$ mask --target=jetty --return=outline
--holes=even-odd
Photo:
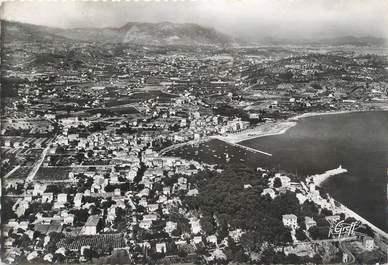
[[[227,141],[226,141],[221,138],[222,139],[218,139],[233,146],[235,146],[243,149],[254,153],[258,153],[268,156],[272,157],[272,154],[256,149],[246,146],[236,143]]]
[[[310,176],[310,177],[313,181],[315,185],[319,186],[326,180],[332,176],[348,172],[348,170],[344,168],[343,169],[341,165],[339,167],[334,169],[328,170],[325,172],[321,174],[318,174]]]

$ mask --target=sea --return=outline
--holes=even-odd
[[[388,232],[387,216],[388,148],[388,111],[370,111],[316,116],[300,119],[296,125],[283,134],[256,138],[241,142],[240,144],[272,154],[272,156],[251,152],[241,148],[227,144],[219,140],[214,140],[193,146],[189,145],[172,151],[166,155],[171,155],[217,165],[221,167],[228,165],[237,167],[240,163],[253,168],[260,167],[274,169],[303,176],[318,174],[341,166],[349,172],[333,176],[322,184],[324,189],[331,194],[334,198],[383,230]]]

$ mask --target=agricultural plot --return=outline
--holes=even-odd
[[[19,167],[19,168],[10,175],[9,175],[7,179],[14,180],[25,180],[27,177],[32,168],[33,167]]]
[[[69,166],[73,163],[75,163],[77,162],[75,158],[73,156],[69,155],[65,154],[67,155],[50,155],[50,160],[49,165],[51,166],[60,167]]]
[[[101,113],[105,115],[109,115],[114,116],[128,114],[138,114],[139,112],[134,107],[130,106],[122,106],[120,107],[103,108],[88,110],[86,111],[92,114],[94,114]]]
[[[105,250],[109,248],[122,248],[126,247],[125,239],[123,234],[103,234],[99,235],[93,235],[69,236],[61,239],[57,244],[58,247],[64,247],[67,249],[78,249],[82,246],[90,245],[92,249],[100,249]]]
[[[72,170],[72,168],[70,167],[40,167],[38,171],[35,178],[37,180],[58,181],[65,180],[69,179],[69,174]]]

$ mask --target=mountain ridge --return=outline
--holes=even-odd
[[[339,46],[344,45],[365,46],[369,45],[386,46],[388,42],[386,38],[368,36],[356,37],[351,35],[338,37],[314,39],[293,39],[270,37],[266,37],[254,40],[247,40],[240,38],[235,38],[220,32],[213,28],[193,23],[178,23],[166,21],[157,23],[143,22],[136,22],[130,21],[121,26],[115,27],[93,28],[94,27],[79,28],[59,28],[37,25],[14,21],[7,21],[3,20],[5,27],[5,32],[10,34],[11,38],[19,39],[24,37],[27,41],[32,38],[44,40],[59,38],[59,42],[67,40],[72,41],[139,44],[142,45],[175,45],[198,46],[219,46],[226,47],[251,44],[254,45],[326,45]]]
[[[192,23],[181,23],[165,22],[157,23],[129,22],[120,27],[90,28],[73,28],[67,29],[42,26],[19,22],[11,21],[6,21],[5,26],[6,30],[12,28],[13,33],[20,32],[28,32],[40,35],[46,33],[50,35],[73,40],[92,42],[130,43],[135,44],[162,45],[188,45],[211,46],[229,46],[236,42],[233,38],[212,28],[206,27]],[[13,35],[12,37],[16,38],[19,36]]]

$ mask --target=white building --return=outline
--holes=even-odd
[[[42,203],[51,203],[53,200],[53,193],[43,193],[42,196]]]
[[[159,253],[166,253],[166,243],[156,243],[156,252]]]
[[[150,220],[141,220],[139,223],[139,227],[146,230],[150,229],[152,225],[152,221]]]
[[[282,216],[282,219],[284,226],[289,227],[293,229],[295,229],[298,225],[297,220],[297,216],[293,214],[287,214]]]
[[[165,231],[170,234],[171,233],[175,230],[176,230],[177,227],[177,223],[176,222],[168,221],[166,223]]]
[[[143,220],[156,221],[157,219],[157,215],[155,214],[148,214],[143,216]]]
[[[313,218],[306,216],[305,219],[306,230],[309,230],[311,227],[316,226],[316,222]]]
[[[271,188],[267,188],[263,190],[261,194],[263,196],[265,196],[267,193],[273,200],[276,196],[276,195],[275,191]]]
[[[82,197],[83,197],[82,193],[77,193],[74,198],[74,206],[78,208],[79,207],[81,207],[82,203]]]
[[[100,219],[101,218],[97,215],[92,215],[91,217],[90,215],[86,222],[81,231],[81,234],[86,235],[96,235],[97,233],[97,227],[99,223]]]
[[[57,202],[63,204],[67,202],[67,194],[63,193],[59,194],[58,193]]]
[[[326,216],[325,218],[330,224],[338,222],[340,220],[340,216],[338,215],[334,215],[330,216]]]
[[[190,223],[192,232],[193,234],[197,234],[200,233],[201,229],[200,221],[198,220],[192,220],[188,223]]]
[[[159,205],[157,204],[148,204],[147,207],[148,211],[151,212],[155,212],[157,209],[158,211]]]
[[[370,251],[374,249],[374,239],[370,237],[364,237],[363,240],[363,245],[366,250]]]

